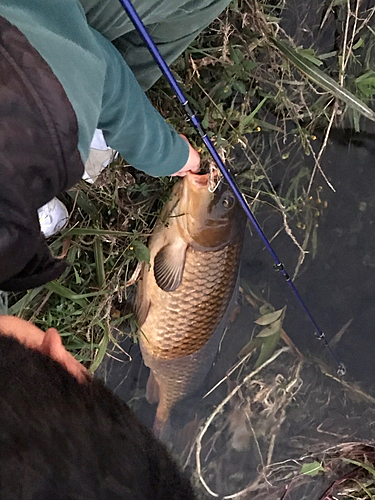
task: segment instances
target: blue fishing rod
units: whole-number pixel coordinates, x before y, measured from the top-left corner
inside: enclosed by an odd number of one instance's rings
[[[316,330],[315,334],[318,339],[322,340],[337,365],[337,372],[339,376],[345,375],[346,371],[345,367],[339,360],[331,348],[324,333],[320,328],[298,291],[289,275],[286,271],[282,263],[276,254],[238,187],[234,179],[224,164],[196,115],[178,84],[166,62],[163,58],[154,42],[133,6],[130,0],[119,0],[137,30],[145,42],[150,52],[181,103],[186,113],[198,132],[211,155],[244,211],[262,240],[267,249],[275,261],[274,268],[283,275],[303,309],[311,321]]]

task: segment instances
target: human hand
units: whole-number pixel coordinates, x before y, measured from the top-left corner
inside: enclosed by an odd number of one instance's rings
[[[172,177],[175,176],[184,177],[189,171],[193,173],[197,173],[199,171],[200,165],[200,158],[199,154],[190,144],[187,138],[182,134],[179,135],[188,143],[189,147],[189,156],[187,161],[183,168],[179,170],[179,171],[172,175]]]

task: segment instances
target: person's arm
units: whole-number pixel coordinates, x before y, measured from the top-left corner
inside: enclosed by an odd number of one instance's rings
[[[103,130],[104,137],[109,146],[116,150],[130,163],[138,169],[142,170],[151,175],[159,176],[174,174],[184,168],[188,162],[189,154],[194,156],[189,147],[188,141],[177,134],[175,130],[165,122],[164,118],[158,113],[138,84],[132,72],[115,47],[98,32],[92,30],[98,44],[101,48],[106,62],[106,75],[100,116],[98,127]],[[197,165],[193,165],[193,160],[191,157],[192,168],[196,170],[199,166],[199,154],[195,153],[198,158]]]
[[[154,176],[170,175],[184,169],[190,163],[193,169],[198,169],[199,161],[198,155],[157,112],[141,89],[130,69],[116,48],[100,33],[89,27],[82,7],[74,0],[66,0],[57,3],[51,0],[4,0],[0,6],[0,13],[19,28],[46,61],[63,86],[76,114],[79,128],[79,150],[84,162],[87,158],[92,137],[96,128],[102,128],[108,145],[119,152],[130,163],[136,168]]]

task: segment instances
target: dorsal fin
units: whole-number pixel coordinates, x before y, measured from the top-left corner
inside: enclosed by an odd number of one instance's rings
[[[136,305],[135,309],[135,313],[138,325],[140,327],[144,324],[147,318],[150,307],[150,301],[146,299],[142,300],[140,300]]]

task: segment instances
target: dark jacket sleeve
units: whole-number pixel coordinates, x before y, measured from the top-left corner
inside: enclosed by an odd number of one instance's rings
[[[17,28],[0,16],[0,226],[0,289],[14,291],[37,287],[60,276],[65,267],[63,262],[53,258],[40,230],[37,209],[58,194],[74,185],[83,175],[83,165],[78,148],[78,126],[76,116],[69,100],[62,86],[45,61]]]

